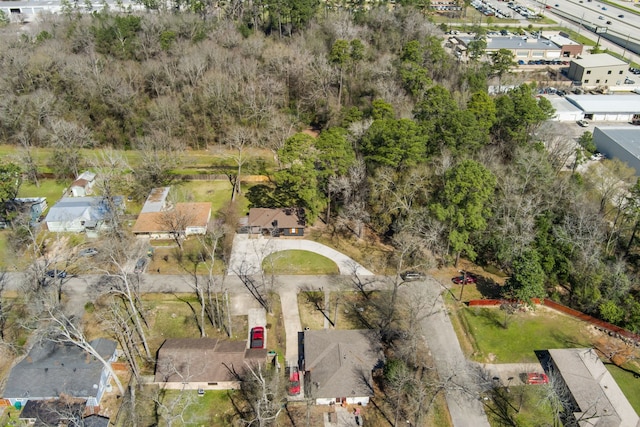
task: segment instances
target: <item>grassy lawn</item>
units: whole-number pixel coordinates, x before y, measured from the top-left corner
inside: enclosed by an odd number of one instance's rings
[[[510,387],[508,393],[503,389],[496,391],[492,396],[493,398],[485,401],[485,410],[489,418],[490,424],[494,426],[513,425],[520,427],[527,427],[550,426],[555,425],[555,419],[551,405],[548,399],[549,390],[544,386],[519,386],[515,387]],[[505,421],[509,419],[515,423]]]
[[[9,268],[13,266],[15,261],[15,257],[13,255],[13,251],[10,251],[8,247],[8,238],[10,231],[6,230],[2,230],[0,233],[0,254],[3,254],[0,257],[0,268],[4,269],[5,268]]]
[[[590,346],[589,335],[586,324],[578,320],[538,306],[535,311],[523,312],[517,312],[507,317],[508,329],[503,327],[505,312],[497,308],[469,308],[465,307],[456,312],[470,339],[473,352],[470,357],[478,362],[506,363],[533,362],[537,361],[534,350],[557,348],[567,348],[583,346]],[[459,336],[460,341],[467,341],[467,336]]]
[[[635,374],[624,370],[612,364],[607,364],[605,365],[625,395],[636,412],[640,414],[640,378],[635,377]]]
[[[339,274],[339,270],[336,264],[331,260],[318,254],[312,252],[300,250],[286,250],[271,254],[263,260],[262,267],[267,274],[286,275],[324,275]]]
[[[200,337],[200,332],[189,304],[199,313],[200,306],[193,294],[181,294],[177,295],[165,294],[145,294],[143,300],[148,311],[147,318],[150,324],[150,330],[148,334],[149,345],[154,355],[166,338]],[[232,323],[233,339],[247,339],[247,316],[233,316]],[[207,336],[226,339],[228,338],[223,330],[219,331],[207,323],[205,329]],[[182,301],[175,298],[180,297]]]
[[[52,179],[41,179],[39,187],[29,183],[25,182],[21,185],[18,197],[46,197],[49,207],[53,206],[63,195],[63,191],[71,182],[65,184]]]

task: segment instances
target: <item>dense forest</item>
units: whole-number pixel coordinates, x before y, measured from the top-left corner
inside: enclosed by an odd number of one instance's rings
[[[115,14],[105,10],[83,15],[70,10],[62,16],[51,16],[16,33],[16,27],[5,27],[0,43],[0,135],[2,142],[19,146],[26,178],[38,176],[30,151],[35,147],[52,147],[51,168],[59,177],[77,173],[83,165],[78,148],[107,147],[141,151],[146,161],[134,171],[143,196],[151,186],[165,185],[181,151],[223,145],[241,154],[250,147],[271,149],[279,165],[268,184],[253,187],[247,196],[255,206],[304,206],[309,219],[321,218],[337,231],[360,238],[367,229],[383,237],[405,255],[405,265],[424,266],[456,262],[461,255],[483,265],[492,265],[510,275],[504,295],[524,299],[548,295],[576,308],[636,331],[640,331],[640,303],[637,297],[637,232],[640,216],[640,187],[626,167],[615,161],[605,161],[595,172],[582,175],[564,165],[573,152],[562,151],[558,136],[539,130],[553,112],[548,100],[536,97],[535,85],[523,85],[498,96],[487,95],[488,81],[506,74],[503,60],[460,62],[443,48],[443,32],[413,6],[380,7],[349,13],[320,8],[315,2],[275,2],[288,7],[280,10],[258,2],[231,2],[223,9],[197,2],[179,5],[194,13],[151,10],[145,13]],[[317,138],[298,131],[310,127],[319,131]]]

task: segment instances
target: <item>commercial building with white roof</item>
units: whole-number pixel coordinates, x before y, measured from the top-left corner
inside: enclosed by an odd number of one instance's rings
[[[524,60],[557,59],[561,57],[562,48],[546,38],[538,38],[518,36],[493,36],[485,39],[487,44],[485,52],[488,55],[501,49],[506,49],[513,52],[515,60]],[[452,43],[458,46],[459,50],[466,51],[468,48],[468,44],[474,40],[474,36],[456,36],[457,43]]]
[[[588,120],[601,121],[632,122],[640,118],[640,95],[632,94],[625,94],[623,95],[570,95],[565,98],[584,112],[584,118]]]

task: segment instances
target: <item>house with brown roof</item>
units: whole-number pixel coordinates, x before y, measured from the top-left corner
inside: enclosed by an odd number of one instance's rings
[[[183,237],[196,234],[205,234],[211,215],[211,204],[207,202],[189,203],[177,203],[173,205],[167,201],[170,187],[154,188],[150,193],[132,230],[137,237],[146,237],[154,239],[170,239],[177,234]]]
[[[304,330],[304,355],[303,364],[305,397],[314,399],[316,404],[328,405],[338,403],[367,405],[374,393],[373,384],[373,370],[383,366],[383,354],[376,331],[368,330]]]
[[[154,382],[164,388],[170,389],[207,390],[217,390],[240,389],[240,381],[238,376],[243,374],[247,367],[265,363],[267,355],[267,349],[248,349],[246,340],[240,341],[231,341],[212,338],[177,338],[165,340],[158,352]]]
[[[300,208],[251,208],[247,217],[241,219],[239,233],[260,234],[270,235],[275,237],[282,236],[303,236],[306,223],[306,218],[304,209]]]
[[[93,187],[95,183],[96,174],[89,171],[85,171],[76,178],[76,180],[70,185],[69,191],[73,197],[85,197],[90,195],[93,191]]]

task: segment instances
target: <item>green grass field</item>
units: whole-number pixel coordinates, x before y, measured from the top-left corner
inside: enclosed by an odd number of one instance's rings
[[[532,312],[518,312],[508,317],[508,328],[503,327],[505,311],[495,308],[464,308],[459,311],[462,322],[471,339],[473,350],[472,359],[480,362],[505,363],[533,362],[537,361],[534,351],[543,349],[591,346],[587,338],[586,325],[578,320],[541,307]],[[466,340],[465,336],[459,339]]]
[[[48,206],[51,207],[62,197],[64,190],[68,184],[58,182],[52,179],[41,179],[39,188],[29,183],[23,182],[20,188],[18,196],[21,197],[46,197]]]
[[[338,274],[339,270],[336,264],[331,260],[325,257],[312,252],[300,250],[288,250],[275,253],[266,257],[261,265],[267,274],[300,275],[317,275]]]

